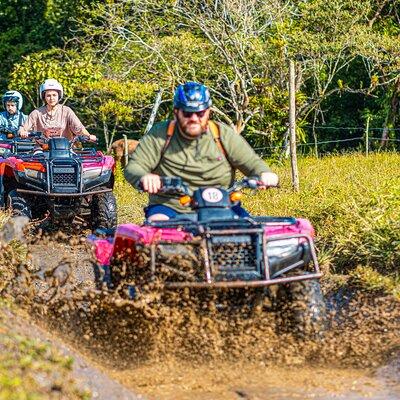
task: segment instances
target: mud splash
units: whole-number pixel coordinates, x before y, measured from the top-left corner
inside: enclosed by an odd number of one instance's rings
[[[253,398],[314,398],[329,399],[330,394],[350,398],[398,398],[398,374],[393,376],[386,392],[381,390],[385,385],[375,378],[379,367],[396,358],[400,348],[400,303],[392,297],[376,293],[364,293],[348,287],[351,299],[343,302],[341,296],[331,295],[330,328],[322,340],[300,340],[284,330],[280,315],[271,311],[269,303],[255,309],[246,306],[233,310],[222,310],[216,307],[212,293],[194,295],[188,291],[166,295],[156,290],[145,300],[132,301],[108,292],[95,289],[91,253],[82,236],[70,236],[59,233],[30,242],[31,262],[30,286],[35,288],[33,297],[26,295],[25,300],[37,320],[99,364],[109,375],[130,387],[155,398],[175,399],[194,398],[204,399]],[[384,393],[386,397],[377,397]]]

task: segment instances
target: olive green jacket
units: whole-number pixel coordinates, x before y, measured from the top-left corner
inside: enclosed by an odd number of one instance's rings
[[[151,172],[163,176],[174,176],[181,177],[183,181],[187,183],[192,191],[200,187],[206,187],[211,186],[228,188],[234,180],[234,169],[238,169],[246,176],[259,175],[270,170],[263,160],[258,156],[242,136],[237,134],[231,128],[224,124],[218,123],[220,134],[220,140],[226,152],[226,158],[216,143],[211,131],[206,132],[196,139],[186,139],[180,134],[177,126],[170,142],[160,162],[161,155],[167,136],[168,121],[164,121],[154,125],[150,131],[141,139],[137,148],[129,158],[129,162],[125,169],[125,177],[133,185],[137,187],[142,176]],[[179,212],[191,212],[188,208],[180,205],[179,199],[161,194],[149,196],[149,204],[162,204],[170,207]]]

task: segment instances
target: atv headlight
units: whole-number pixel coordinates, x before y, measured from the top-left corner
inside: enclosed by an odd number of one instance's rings
[[[298,238],[289,238],[291,239],[286,239],[276,240],[269,242],[267,246],[267,253],[269,257],[275,256],[278,257],[286,257],[290,255],[291,253],[297,249],[300,243]]]
[[[25,170],[24,171],[26,176],[35,179],[43,179],[43,173],[37,170],[25,168]]]
[[[83,178],[86,179],[91,179],[99,177],[101,175],[102,169],[101,167],[97,167],[97,168],[88,169],[83,171]]]

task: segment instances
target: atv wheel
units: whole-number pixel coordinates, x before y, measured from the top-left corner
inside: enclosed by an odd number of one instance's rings
[[[25,216],[30,219],[32,219],[32,211],[30,206],[26,199],[20,194],[15,190],[13,190],[8,193],[7,198],[7,207],[12,209],[12,214],[15,216]]]
[[[117,223],[117,208],[115,196],[112,192],[105,192],[93,196],[91,206],[91,220],[93,230],[100,229],[112,229],[116,227]]]
[[[283,320],[294,334],[299,337],[305,339],[317,339],[322,337],[327,328],[327,321],[326,308],[323,295],[321,291],[319,280],[304,280],[290,283],[278,289],[278,296],[283,314]]]

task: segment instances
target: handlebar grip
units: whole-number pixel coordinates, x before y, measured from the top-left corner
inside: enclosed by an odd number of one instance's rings
[[[29,132],[28,133],[28,138],[39,138],[43,136],[43,133],[40,131],[31,131]]]

